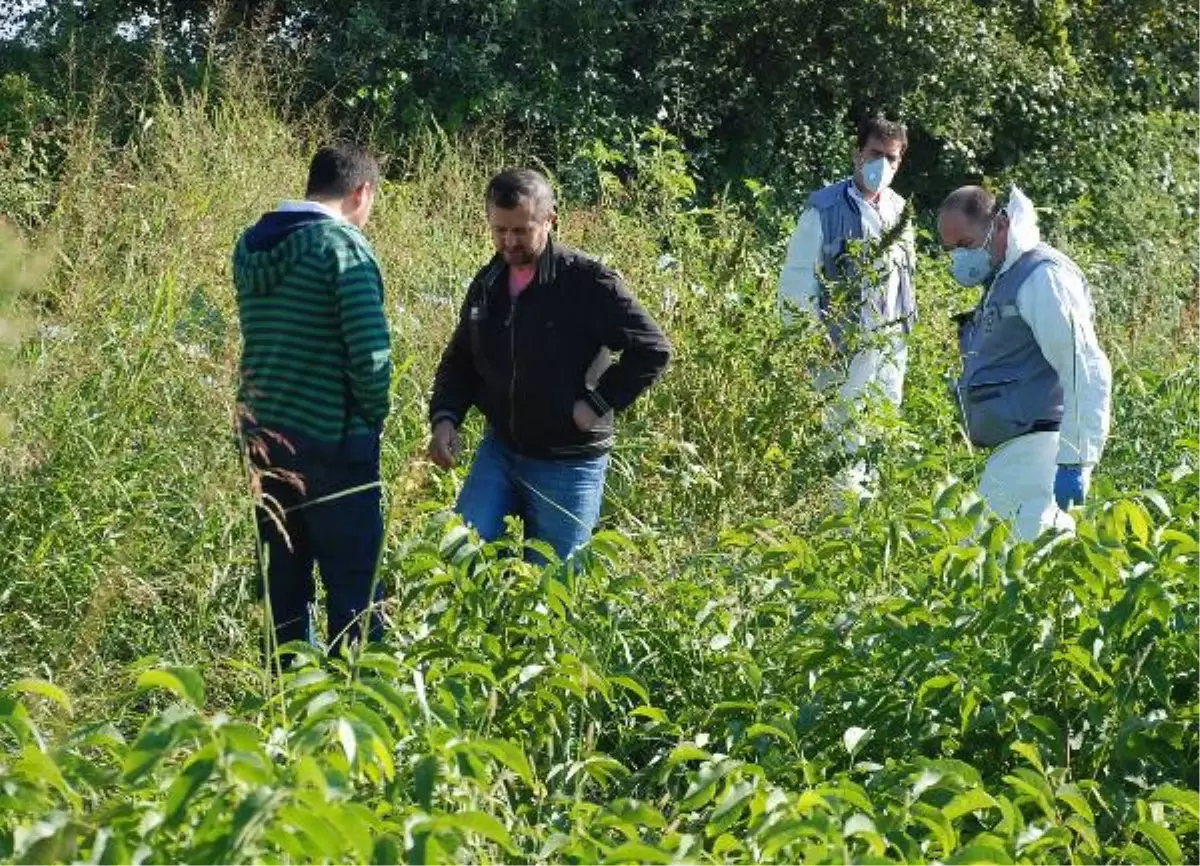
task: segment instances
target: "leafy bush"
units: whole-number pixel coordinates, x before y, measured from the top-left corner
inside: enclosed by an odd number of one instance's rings
[[[763,521],[726,532],[712,550],[688,561],[667,582],[625,568],[629,542],[612,532],[597,537],[589,564],[566,579],[520,561],[520,545],[463,543],[463,527],[435,528],[389,557],[388,572],[401,574],[388,643],[348,660],[322,661],[303,651],[297,668],[242,695],[229,711],[207,711],[202,679],[192,667],[142,666],[132,684],[145,708],[121,725],[88,723],[46,738],[29,714],[31,703],[48,699],[70,714],[70,698],[46,680],[19,680],[0,698],[2,820],[0,854],[5,860],[55,862],[87,857],[108,861],[237,862],[272,860],[367,862],[533,861],[870,862],[1190,862],[1197,854],[1197,712],[1196,487],[1194,467],[1183,466],[1156,492],[1099,507],[1074,539],[1011,547],[1002,524],[976,535],[979,508],[963,502],[957,483],[889,520],[872,520],[848,537],[834,522],[802,538]]]
[[[816,0],[661,0],[657,3],[461,0],[445,3],[359,2],[351,10],[327,0],[295,0],[287,4],[241,0],[217,8],[190,0],[99,0],[86,6],[52,0],[27,9],[19,37],[7,41],[0,71],[29,72],[54,93],[62,79],[109,80],[141,94],[138,103],[155,97],[143,67],[149,60],[171,81],[204,82],[214,66],[246,50],[274,52],[273,65],[292,71],[289,89],[301,104],[328,104],[343,125],[358,132],[370,127],[389,150],[402,145],[434,123],[454,134],[483,127],[523,141],[547,164],[564,165],[596,137],[611,146],[656,122],[686,143],[711,191],[752,176],[786,191],[790,203],[840,170],[858,115],[877,109],[900,114],[912,125],[912,169],[904,182],[930,203],[966,177],[996,177],[1039,162],[1038,181],[1061,204],[1087,192],[1099,150],[1119,148],[1127,121],[1162,111],[1195,111],[1197,10],[1192,5],[1149,0],[1097,0],[1091,3],[946,0],[893,4],[872,0],[832,4]],[[62,58],[75,58],[71,76],[62,69]]]

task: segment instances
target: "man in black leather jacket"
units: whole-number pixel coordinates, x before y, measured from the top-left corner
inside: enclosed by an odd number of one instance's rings
[[[544,540],[564,559],[587,541],[599,515],[609,454],[614,442],[613,414],[626,408],[664,372],[672,352],[666,337],[613,270],[583,253],[559,244],[551,234],[556,218],[553,191],[545,177],[527,168],[500,173],[489,183],[484,202],[497,254],[471,282],[455,331],[437,369],[430,404],[430,458],[445,469],[453,465],[461,449],[458,430],[472,405],[481,409],[488,427],[457,503],[457,511],[488,540],[502,536],[507,514],[523,518],[527,537]]]

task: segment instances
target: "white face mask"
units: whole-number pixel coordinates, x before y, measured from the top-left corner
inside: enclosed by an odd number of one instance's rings
[[[877,193],[889,186],[895,175],[895,168],[889,159],[885,157],[879,157],[863,164],[861,172],[864,186],[870,193]]]
[[[985,282],[991,275],[994,269],[991,260],[992,255],[990,245],[995,225],[994,217],[981,246],[972,248],[958,248],[951,251],[951,273],[955,280],[965,287],[972,287]]]

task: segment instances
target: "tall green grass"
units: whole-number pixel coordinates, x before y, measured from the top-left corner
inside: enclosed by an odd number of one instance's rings
[[[971,305],[927,242],[918,275],[923,320],[915,334],[904,414],[887,431],[881,496],[856,517],[830,518],[822,397],[810,385],[820,340],[781,331],[773,297],[788,215],[691,201],[689,177],[668,136],[651,135],[631,186],[592,163],[601,198],[561,204],[561,238],[615,264],[670,335],[678,353],[669,374],[621,420],[602,522],[601,556],[566,594],[499,548],[445,563],[438,513],[450,505],[465,470],[441,474],[424,461],[426,393],[467,281],[490,253],[480,199],[487,177],[521,153],[433,132],[396,155],[368,231],[385,271],[396,358],[393,414],[384,433],[389,651],[373,672],[333,672],[343,702],[364,676],[403,693],[353,721],[355,749],[384,749],[377,769],[326,748],[344,729],[312,702],[324,675],[309,671],[280,694],[260,670],[251,509],[231,431],[238,340],[228,261],[236,234],[282,198],[299,196],[313,143],[329,133],[318,119],[283,121],[260,77],[243,69],[208,91],[166,95],[146,108],[140,133],[118,148],[85,118],[69,135],[52,213],[29,237],[1,239],[0,292],[19,287],[19,301],[0,296],[0,345],[6,340],[0,491],[0,686],[24,676],[51,681],[71,696],[75,722],[39,699],[27,701],[51,738],[98,718],[146,747],[103,746],[116,775],[88,780],[63,746],[64,794],[47,782],[0,831],[2,855],[70,859],[76,839],[126,860],[141,839],[162,857],[366,859],[371,856],[655,859],[667,856],[774,860],[809,850],[754,821],[786,806],[789,821],[814,821],[804,790],[822,790],[821,858],[874,852],[853,784],[876,806],[877,831],[914,859],[944,857],[990,827],[987,851],[1136,860],[1162,826],[1183,834],[1188,824],[1136,794],[1119,774],[1141,772],[1147,795],[1163,784],[1195,789],[1196,729],[1193,692],[1196,607],[1194,535],[1197,419],[1194,321],[1172,306],[1157,307],[1156,338],[1113,297],[1144,275],[1182,273],[1186,245],[1154,269],[1112,251],[1093,279],[1118,380],[1114,431],[1079,543],[1005,560],[1002,530],[972,547],[962,494],[983,465],[963,444],[943,377],[956,367],[950,314]],[[1088,780],[1123,798],[1092,823],[1103,844],[1056,832],[1039,850],[1005,810],[1003,828],[960,811],[949,829],[905,800],[927,759],[966,759],[980,776],[939,764],[947,795],[1004,791],[1033,822],[1013,754],[1058,787]],[[236,832],[215,828],[257,784],[293,795],[313,779],[308,754],[372,843],[289,848],[286,819],[272,807]],[[207,760],[209,746],[233,763],[278,760],[286,778],[230,769],[229,789],[206,788],[158,837],[137,822],[165,807],[154,790],[188,790],[172,773]],[[0,779],[36,778],[37,737],[24,735],[14,689],[0,707]],[[157,683],[199,705],[182,716],[152,690]],[[1080,736],[1088,757],[1062,762],[1061,745]],[[1017,744],[1047,737],[1040,769]],[[1137,579],[1145,604],[1115,615]],[[375,830],[352,804],[390,811]],[[254,729],[219,733],[224,710]],[[29,829],[64,821],[39,849]],[[95,827],[108,825],[125,849],[106,849]],[[408,818],[434,821],[414,836],[398,830]],[[1070,647],[1094,648],[1100,675]],[[973,636],[981,615],[1001,631]],[[627,850],[611,833],[634,826]]]
[[[13,426],[0,498],[4,572],[11,576],[3,616],[2,658],[15,670],[41,670],[71,685],[96,681],[148,652],[223,669],[215,682],[237,681],[228,659],[252,657],[250,527],[230,425],[238,341],[228,259],[235,235],[281,198],[301,194],[309,149],[327,132],[318,120],[284,123],[269,101],[271,82],[243,67],[223,76],[220,89],[167,96],[144,108],[141,132],[120,149],[85,116],[71,134],[53,214],[28,243],[48,257],[50,267],[24,301],[33,328],[6,402]],[[642,158],[637,186],[622,186],[595,164],[604,206],[564,202],[560,235],[617,266],[674,339],[678,356],[666,379],[622,419],[603,524],[646,541],[655,570],[704,548],[722,527],[770,515],[802,529],[826,514],[819,396],[810,389],[814,341],[783,337],[775,320],[773,290],[785,234],[727,204],[695,209],[685,199],[691,188],[668,138],[658,136]],[[395,413],[387,425],[384,455],[392,546],[423,524],[427,510],[450,503],[459,477],[435,473],[423,459],[425,396],[466,282],[489,253],[479,192],[492,172],[513,159],[487,139],[453,140],[432,132],[389,160],[398,181],[386,184],[369,231],[385,270],[396,351]],[[1125,342],[1119,322],[1104,323],[1120,378],[1113,443],[1100,475],[1100,489],[1127,490],[1150,485],[1173,456],[1173,441],[1195,433],[1193,331],[1165,320],[1159,330],[1175,334],[1174,369],[1140,367],[1141,324]],[[941,262],[923,258],[920,279],[923,320],[915,338],[908,400],[889,460],[907,473],[881,503],[906,501],[946,473],[970,475],[980,461],[964,453],[941,377],[955,366],[948,315],[971,302],[946,279]],[[680,264],[664,271],[658,257],[668,249]]]

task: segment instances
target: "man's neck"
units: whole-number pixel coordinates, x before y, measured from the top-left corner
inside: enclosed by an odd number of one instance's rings
[[[881,197],[881,191],[872,192],[865,189],[861,184],[857,176],[853,177],[853,186],[862,199],[872,205],[878,205]]]
[[[307,197],[305,201],[318,206],[339,218],[344,218],[341,206],[341,201],[334,199],[326,199],[311,197]]]

